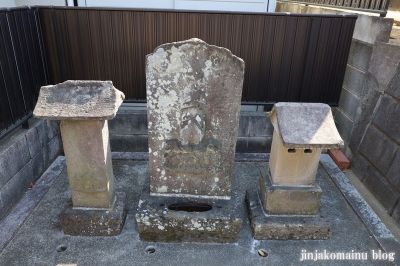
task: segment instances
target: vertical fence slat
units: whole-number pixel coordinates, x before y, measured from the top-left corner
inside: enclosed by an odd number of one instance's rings
[[[27,7],[22,8],[7,10],[0,12],[0,118],[0,138],[4,137],[14,128],[29,118],[35,105],[40,86],[47,84],[47,67],[45,62],[44,53],[37,9]]]

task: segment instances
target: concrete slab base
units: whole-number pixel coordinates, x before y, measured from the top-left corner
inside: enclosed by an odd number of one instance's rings
[[[253,191],[246,190],[246,202],[248,209],[249,216],[254,238],[260,240],[320,240],[329,239],[330,235],[331,223],[321,215],[312,216],[290,215],[269,215],[264,212],[260,198],[257,191],[251,190]]]
[[[279,214],[288,215],[292,214],[297,215],[314,215],[318,213],[319,209],[319,201],[322,195],[322,190],[318,184],[311,186],[277,186],[272,184],[271,177],[268,171],[265,173],[262,172],[259,180],[260,192],[260,198],[265,212],[269,214]]]
[[[123,192],[116,192],[116,197],[114,206],[111,210],[95,209],[79,209],[73,208],[71,200],[68,200],[65,207],[59,216],[59,217],[64,234],[76,236],[114,236],[120,234],[124,224],[127,213],[126,206],[126,194]]]
[[[32,265],[170,265],[212,266],[229,265],[235,266],[250,265],[254,266],[277,265],[322,265],[333,266],[364,265],[385,266],[395,264],[400,265],[399,256],[400,245],[369,207],[328,155],[322,155],[316,181],[321,186],[323,193],[320,202],[322,216],[331,222],[331,238],[322,241],[298,240],[279,241],[273,240],[254,240],[247,212],[244,207],[240,217],[243,221],[237,243],[231,244],[189,242],[179,243],[141,241],[135,217],[146,178],[149,172],[148,162],[141,159],[143,157],[133,153],[124,153],[122,157],[113,154],[114,158],[124,158],[113,161],[116,191],[126,192],[128,210],[125,224],[120,235],[113,237],[100,237],[71,236],[63,233],[58,216],[70,195],[68,178],[64,163],[60,173],[52,171],[56,177],[54,183],[46,192],[36,207],[20,209],[18,215],[22,215],[29,210],[30,214],[16,231],[10,227],[13,223],[0,222],[0,241],[3,232],[9,233],[10,239],[0,252],[0,264],[9,266]],[[244,205],[245,191],[257,191],[260,172],[268,170],[268,162],[236,162],[232,185],[232,195],[240,198]],[[335,254],[342,252],[367,253],[367,260],[360,261],[352,260],[302,260],[304,252],[320,253],[324,251]],[[380,252],[386,253],[386,257],[374,258],[373,255]],[[259,248],[269,255],[265,258],[259,255]],[[43,190],[38,183],[30,191]],[[32,201],[31,193],[26,193],[26,202]],[[388,254],[394,255],[394,261],[389,260]],[[49,179],[48,173],[43,178]],[[154,254],[148,251],[154,249]],[[60,253],[59,246],[63,247]]]
[[[206,198],[194,198],[171,196],[152,196],[149,192],[149,178],[147,178],[141,198],[138,207],[136,215],[136,220],[140,239],[144,241],[159,242],[203,242],[226,243],[234,243],[238,241],[238,237],[242,224],[241,214],[243,210],[244,205],[238,197],[233,197],[229,200]]]

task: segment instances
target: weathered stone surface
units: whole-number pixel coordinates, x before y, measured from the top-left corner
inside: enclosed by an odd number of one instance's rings
[[[247,142],[247,148],[245,152],[252,153],[269,153],[271,149],[272,141],[272,137],[270,136],[266,136],[264,137],[248,137]]]
[[[359,97],[362,97],[363,90],[362,89],[364,83],[366,78],[366,73],[360,71],[360,70],[348,65],[346,69],[345,75],[343,83],[343,86],[355,94]],[[346,90],[342,90],[342,92],[344,91]]]
[[[63,141],[64,151],[66,156],[67,168],[71,191],[74,207],[101,208],[111,208],[114,201],[114,179],[112,167],[107,120],[62,120],[61,125],[61,132]]]
[[[371,59],[369,68],[369,72],[377,79],[379,85],[382,89],[386,88],[393,77],[395,73],[397,67],[400,60],[400,49],[398,45],[396,45],[380,42],[376,42]]]
[[[310,148],[333,149],[341,148],[343,146],[343,142],[335,126],[330,106],[325,104],[315,103],[277,103],[267,115],[270,119],[275,129],[279,134],[282,140],[284,147],[289,148],[302,148],[306,149]]]
[[[348,64],[349,64],[355,67],[364,71],[365,72],[368,70],[370,58],[371,58],[373,47],[371,44],[369,44],[353,39],[352,42],[350,49],[348,60]]]
[[[33,169],[33,173],[36,181],[46,170],[52,163],[57,157],[57,156],[61,154],[61,147],[62,145],[59,137],[57,136],[52,139],[47,145],[43,147],[41,151],[35,155],[32,159]]]
[[[102,120],[109,120],[115,117],[118,108],[125,98],[124,94],[114,87],[111,81],[83,81],[69,80],[62,83],[55,85],[44,86],[41,88],[37,104],[33,113],[34,116],[39,118],[53,120],[71,119],[78,120],[91,120],[95,119]]]
[[[359,107],[361,111],[359,116],[355,119],[354,123],[355,122],[349,143],[349,147],[353,150],[358,150],[359,146],[364,134],[367,127],[370,122],[373,112],[378,101],[381,95],[381,90],[377,81],[375,77],[370,74],[367,74],[366,81],[363,87],[363,94],[364,96],[361,101],[360,107]]]
[[[387,93],[388,93],[399,99],[400,99],[400,64],[398,64],[393,76],[387,87]]]
[[[400,202],[399,202],[393,212],[392,217],[396,222],[399,226],[400,224]]]
[[[123,135],[148,135],[147,116],[147,112],[144,110],[119,110],[115,118],[109,121],[109,129],[110,135],[114,134]]]
[[[237,242],[242,223],[241,215],[243,204],[239,198],[233,195],[230,200],[226,200],[205,198],[167,197],[163,196],[150,196],[149,191],[149,179],[144,186],[144,190],[141,197],[136,215],[136,220],[140,237],[140,240],[154,242],[204,242],[227,243],[233,243]],[[175,210],[173,205],[177,206],[190,205],[194,206],[207,207],[213,207],[207,211],[200,211],[200,209],[192,209],[192,212]]]
[[[12,208],[19,200],[28,188],[31,182],[35,182],[36,180],[33,174],[33,166],[31,160],[14,176],[1,188],[0,193],[0,220],[6,215],[8,211],[12,209]]]
[[[341,108],[332,108],[332,112],[337,126],[337,129],[340,135],[346,144],[347,143],[348,143],[350,139],[353,128],[353,121],[348,118],[340,109]]]
[[[122,135],[114,134],[110,139],[111,151],[128,152],[148,152],[148,135]]]
[[[252,114],[254,115],[249,116],[249,136],[252,137],[260,137],[267,136],[271,137],[273,133],[274,129],[273,126],[268,118],[263,115],[256,115]]]
[[[393,98],[387,94],[384,94],[381,98],[373,117],[372,121],[377,127],[383,131],[392,139],[396,142],[400,144],[400,105],[399,101]]]
[[[372,193],[379,201],[387,211],[390,214],[395,206],[399,198],[399,193],[397,193],[377,171],[370,167],[367,172],[363,183]]]
[[[398,150],[394,159],[388,171],[386,176],[389,182],[399,191],[400,191],[400,150]]]
[[[315,182],[316,173],[321,152],[321,149],[289,149],[284,146],[279,134],[275,130],[274,132],[271,149],[269,169],[271,175],[272,181],[274,185],[288,185],[292,186],[305,185],[313,185]]]
[[[387,121],[385,127],[381,128],[383,131],[387,133],[390,138],[394,140],[397,144],[400,144],[400,122],[399,124],[400,116],[400,104],[398,101],[395,108],[393,112],[390,113],[390,116],[388,113]]]
[[[18,134],[18,135],[7,138],[8,142],[0,142],[0,188],[2,187],[14,176],[28,163],[30,159],[30,155],[29,148],[26,138],[23,134]]]
[[[342,89],[340,98],[339,103],[340,108],[344,114],[346,114],[353,122],[355,118],[356,118],[359,104],[360,104],[360,98],[356,96],[356,95],[345,89]]]
[[[160,46],[155,49],[154,53],[147,56],[146,65],[149,141],[149,155],[151,186],[151,193],[161,194],[170,193],[176,194],[213,196],[229,198],[231,193],[231,183],[238,124],[244,69],[244,62],[226,49],[207,44],[199,39],[191,39],[186,41],[166,44]]]
[[[352,167],[351,168],[352,170],[360,180],[361,182],[363,181],[368,170],[370,166],[370,165],[366,159],[360,154],[357,154],[353,159],[351,162]]]
[[[260,191],[259,195],[264,209],[266,213],[271,214],[284,215],[288,214],[305,215],[313,215],[318,213],[319,207],[319,201],[322,195],[322,191],[318,184],[309,187],[303,186],[304,187],[288,186],[274,186],[271,181],[269,174],[264,175],[262,172],[259,181]]]
[[[72,201],[68,201],[64,209],[60,214],[59,217],[64,234],[78,236],[115,236],[121,233],[127,215],[126,204],[126,194],[123,192],[116,192],[116,200],[113,208],[108,210],[90,209],[85,209],[73,208]]]
[[[353,39],[356,39],[373,45],[377,42],[388,42],[390,36],[391,28],[392,30],[393,19],[366,15],[358,14],[358,19],[357,19],[353,35]]]
[[[331,223],[326,219],[322,218],[321,214],[314,216],[295,216],[269,215],[264,212],[257,192],[253,190],[246,190],[246,202],[248,209],[251,226],[253,233],[254,239],[265,240],[322,240],[330,238]]]
[[[385,175],[390,167],[396,153],[398,149],[396,144],[395,144],[388,138],[384,134],[378,131],[374,126],[370,125],[367,130],[360,146],[360,151],[369,161],[375,165],[375,167]]]

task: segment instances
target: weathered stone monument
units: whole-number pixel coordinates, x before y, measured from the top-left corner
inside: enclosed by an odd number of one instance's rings
[[[153,53],[147,56],[146,65],[148,116],[149,154],[150,175],[141,198],[136,218],[141,239],[149,241],[189,241],[212,242],[235,242],[242,223],[239,210],[241,204],[235,196],[231,196],[231,188],[244,70],[244,62],[226,49],[208,44],[198,39],[191,39],[186,41],[166,44],[157,47]]]
[[[335,126],[330,107],[326,104],[314,103],[277,103],[267,115],[274,126],[274,130],[268,172],[262,173],[259,182],[259,192],[247,191],[246,197],[253,231],[255,239],[328,239],[330,232],[330,223],[319,216],[319,203],[322,193],[320,186],[315,182],[319,160],[322,149],[337,149],[343,146],[343,142]]]
[[[55,85],[41,87],[37,104],[33,113],[35,117],[52,120],[61,120],[61,132],[72,198],[72,202],[67,202],[66,207],[59,216],[64,233],[71,235],[108,236],[117,235],[121,232],[126,215],[125,201],[126,197],[125,193],[115,191],[107,120],[113,119],[124,98],[124,94],[112,86],[112,81],[68,81]]]

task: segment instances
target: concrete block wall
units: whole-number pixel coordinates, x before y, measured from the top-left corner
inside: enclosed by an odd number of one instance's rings
[[[147,112],[144,110],[120,110],[115,118],[109,121],[110,143],[112,151],[129,152],[127,151],[148,152],[147,119]],[[264,112],[241,112],[239,122],[238,139],[237,137],[236,151],[240,153],[265,153],[270,152],[273,131],[273,127],[268,118],[266,117]]]
[[[36,181],[50,165],[62,151],[61,146],[61,142],[58,123],[54,121],[47,121],[31,118],[28,122],[30,126],[29,129],[19,129],[0,141],[0,220],[6,216],[6,215],[24,194],[29,187],[30,183],[35,183]]]
[[[400,226],[400,106],[400,46],[381,42],[376,42],[373,48],[372,54],[363,89],[364,93],[362,98],[358,107],[361,112],[352,132],[349,147],[352,153],[353,157],[351,161],[353,171],[382,204],[388,213]]]

